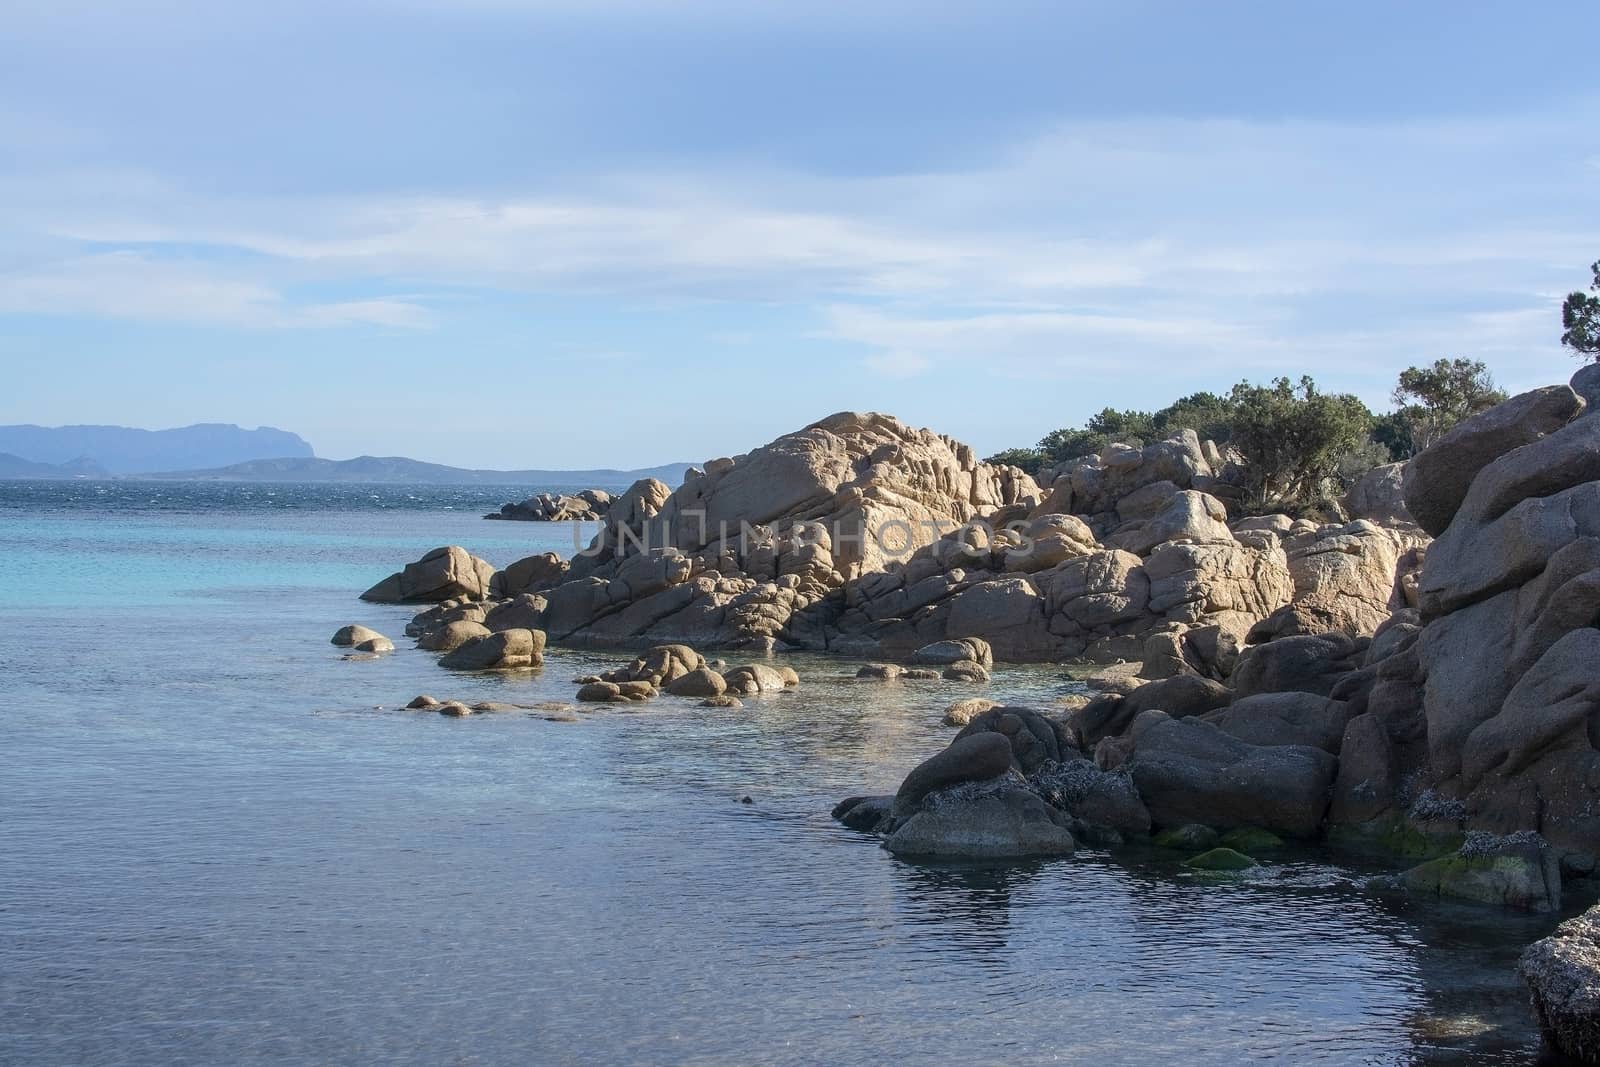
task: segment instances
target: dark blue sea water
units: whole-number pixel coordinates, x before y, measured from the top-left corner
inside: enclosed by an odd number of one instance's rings
[[[1004,866],[904,864],[827,817],[840,796],[892,789],[906,770],[947,741],[942,709],[971,688],[854,684],[852,663],[796,656],[802,689],[726,712],[670,698],[553,723],[538,709],[453,719],[399,709],[411,696],[570,703],[573,676],[613,665],[619,657],[554,649],[539,675],[450,676],[402,637],[408,609],[362,605],[355,594],[431,546],[457,542],[501,565],[532,551],[572,549],[569,528],[479,519],[524,490],[0,482],[0,1063],[28,1063],[965,1063],[1528,1062],[1538,1041],[1512,969],[1519,948],[1555,920],[1394,902],[1364,889],[1365,872],[1307,853],[1239,879],[1189,874],[1158,852]],[[1000,668],[989,696],[1046,701],[1074,686],[1055,668]],[[400,650],[373,661],[345,661],[327,638],[351,621],[393,636]]]

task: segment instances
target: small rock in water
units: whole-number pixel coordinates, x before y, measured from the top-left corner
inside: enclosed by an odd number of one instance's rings
[[[887,681],[898,679],[904,674],[904,669],[895,664],[869,664],[860,668],[855,675],[856,679]]]
[[[379,636],[367,639],[355,645],[354,649],[359,652],[374,653],[385,653],[394,651],[395,646],[387,637]]]
[[[409,703],[404,706],[408,709],[416,709],[433,708],[439,705],[439,701],[431,695],[423,694],[412,699]]]
[[[727,694],[723,694],[702,700],[699,706],[706,707],[711,707],[737,709],[744,707],[743,702],[738,698]]]
[[[1001,706],[997,702],[986,698],[971,698],[951,704],[946,710],[943,720],[945,725],[961,727],[965,727],[977,716],[995,707]]]
[[[336,631],[331,640],[332,644],[343,647],[355,646],[374,639],[388,640],[383,635],[374,630],[358,624],[353,624],[342,627]]]
[[[947,667],[943,674],[944,678],[948,680],[984,683],[990,681],[991,676],[988,670],[981,665],[972,661],[962,661]]]
[[[448,701],[438,706],[437,710],[442,715],[450,717],[465,717],[473,714],[473,709],[458,701]]]
[[[740,797],[739,803],[746,805],[753,805],[754,801],[752,797],[748,795]]]

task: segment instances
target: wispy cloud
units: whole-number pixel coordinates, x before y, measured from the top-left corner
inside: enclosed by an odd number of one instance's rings
[[[256,328],[320,328],[359,325],[411,328],[427,325],[430,313],[418,304],[392,299],[291,302],[279,289],[257,282],[231,279],[219,268],[151,258],[128,252],[112,252],[67,259],[0,276],[0,313],[103,317],[145,321]]]
[[[783,304],[815,315],[817,335],[857,347],[864,366],[879,376],[917,376],[947,361],[987,357],[1064,373],[1107,359],[1222,359],[1245,368],[1282,362],[1285,346],[1354,358],[1426,343],[1517,346],[1536,336],[1557,278],[1592,258],[1600,233],[1591,211],[1594,172],[1583,152],[1570,150],[1571,113],[1429,124],[1145,120],[1054,124],[968,167],[890,177],[846,177],[738,168],[587,177],[583,187],[438,195],[305,196],[281,199],[195,195],[163,175],[83,172],[16,176],[0,184],[0,231],[19,238],[0,278],[0,311],[230,324],[249,327],[422,326],[461,311],[470,292],[603,294],[616,300],[734,300]],[[428,299],[430,289],[450,292],[451,306]],[[360,296],[305,298],[345,288]]]

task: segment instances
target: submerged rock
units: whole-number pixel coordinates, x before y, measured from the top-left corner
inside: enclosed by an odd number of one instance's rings
[[[1184,860],[1183,866],[1206,871],[1238,871],[1258,866],[1257,862],[1249,856],[1228,847],[1217,847]]]
[[[1498,838],[1485,834],[1472,834],[1456,854],[1435,859],[1411,868],[1400,877],[1401,884],[1410,891],[1488,904],[1497,904],[1519,910],[1542,912],[1559,910],[1561,898],[1560,864],[1555,854],[1536,834],[1525,832]]]

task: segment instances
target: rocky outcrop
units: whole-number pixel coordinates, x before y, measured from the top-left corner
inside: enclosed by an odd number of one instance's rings
[[[982,642],[994,660],[1141,660],[1150,678],[1191,672],[1225,681],[1245,644],[1333,628],[1365,634],[1386,617],[1413,544],[1386,527],[1369,522],[1324,528],[1289,520],[1227,524],[1236,464],[1189,432],[1141,449],[1114,448],[1056,473],[1049,498],[1021,471],[978,462],[964,445],[882,415],[843,412],[739,457],[710,461],[675,490],[651,479],[637,483],[612,503],[604,529],[569,565],[552,555],[523,559],[492,578],[488,592],[498,600],[523,596],[509,625],[546,630],[554,641],[598,647],[644,648],[667,642],[762,652],[792,648],[904,662],[962,642]],[[479,595],[452,587],[453,599]]]
[[[432,550],[397,573],[376,584],[361,595],[361,599],[381,603],[434,603],[454,599],[481,599],[489,594],[494,567],[486,561],[475,557],[459,546],[447,546]]]
[[[1152,518],[1172,494],[1191,489],[1230,499],[1240,498],[1232,477],[1238,464],[1230,463],[1213,442],[1200,440],[1192,430],[1185,430],[1165,440],[1139,448],[1114,444],[1098,455],[1076,459],[1045,472],[1040,479],[1050,492],[1040,511],[1083,515],[1101,533],[1117,525]]]
[[[605,520],[613,501],[610,493],[596,489],[588,489],[573,495],[542,493],[518,503],[509,503],[502,506],[499,512],[483,516],[490,520],[591,522]]]

